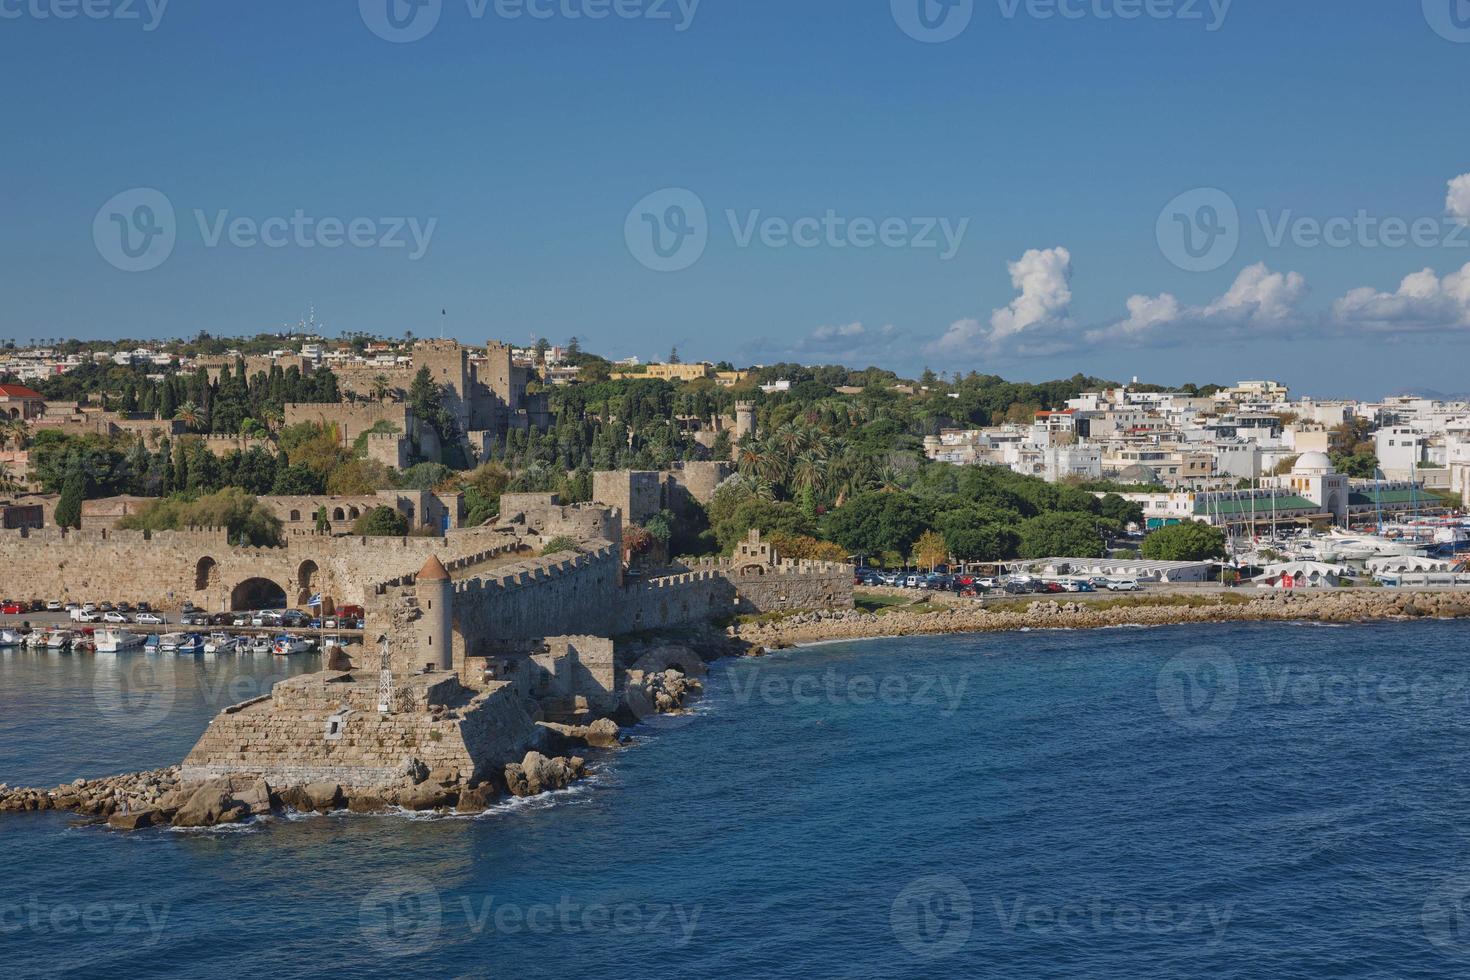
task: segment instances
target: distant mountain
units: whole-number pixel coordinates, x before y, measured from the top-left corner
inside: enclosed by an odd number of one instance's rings
[[[1433,389],[1419,388],[1417,389],[1403,389],[1390,393],[1387,397],[1417,397],[1431,400],[1452,402],[1457,401],[1470,401],[1470,394],[1464,393],[1447,394]]]

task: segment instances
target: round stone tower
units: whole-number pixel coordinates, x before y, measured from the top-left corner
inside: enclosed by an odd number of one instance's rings
[[[735,404],[735,418],[736,422],[734,436],[736,441],[756,433],[756,407],[754,403],[742,401]]]
[[[423,618],[421,623],[422,661],[431,669],[453,671],[453,584],[449,575],[437,556],[430,555],[416,578],[416,595]]]

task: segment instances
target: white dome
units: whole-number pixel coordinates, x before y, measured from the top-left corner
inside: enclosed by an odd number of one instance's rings
[[[1300,475],[1326,475],[1335,473],[1335,468],[1328,455],[1321,452],[1309,452],[1300,456],[1293,467],[1293,474]]]

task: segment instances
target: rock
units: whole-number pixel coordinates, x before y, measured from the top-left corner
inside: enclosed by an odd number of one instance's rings
[[[442,787],[450,787],[457,786],[460,782],[460,773],[457,768],[449,767],[431,769],[426,778],[426,782]]]
[[[620,728],[616,722],[608,718],[603,718],[595,721],[586,728],[585,742],[588,746],[596,748],[615,748],[621,744],[620,735]]]
[[[429,769],[424,763],[413,757],[403,759],[400,769],[406,779],[415,784],[421,783],[429,777]]]
[[[157,825],[162,822],[162,816],[158,810],[140,810],[129,813],[116,813],[108,818],[108,826],[113,829],[126,832],[131,832]]]
[[[323,782],[315,782],[304,787],[303,792],[312,810],[325,813],[340,808],[342,803],[343,795],[341,787],[337,783]]]
[[[431,779],[413,788],[402,790],[398,793],[398,804],[404,808],[415,811],[426,811],[455,806],[460,795],[455,791],[435,784]]]
[[[361,814],[374,813],[379,813],[388,809],[388,805],[384,799],[376,794],[366,793],[354,793],[347,798],[347,807],[350,812]]]
[[[239,822],[249,816],[270,812],[270,790],[264,780],[257,777],[242,776],[217,780],[200,785],[177,810],[173,818],[174,825],[187,828],[208,827],[220,824]],[[104,808],[116,806],[109,802]]]
[[[475,787],[464,790],[460,794],[456,808],[457,812],[465,814],[483,813],[497,800],[498,794],[493,785],[489,783],[482,783]]]
[[[278,791],[276,799],[277,805],[286,810],[303,813],[310,812],[315,809],[307,795],[304,787],[294,786]]]

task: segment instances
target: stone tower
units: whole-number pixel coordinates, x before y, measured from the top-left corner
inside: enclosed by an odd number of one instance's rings
[[[453,584],[449,575],[437,556],[430,555],[416,578],[416,595],[423,617],[420,628],[422,651],[421,659],[428,668],[435,670],[453,671]]]
[[[756,408],[754,403],[742,401],[736,402],[735,409],[736,422],[734,434],[734,440],[738,442],[748,436],[754,436],[756,432]]]

